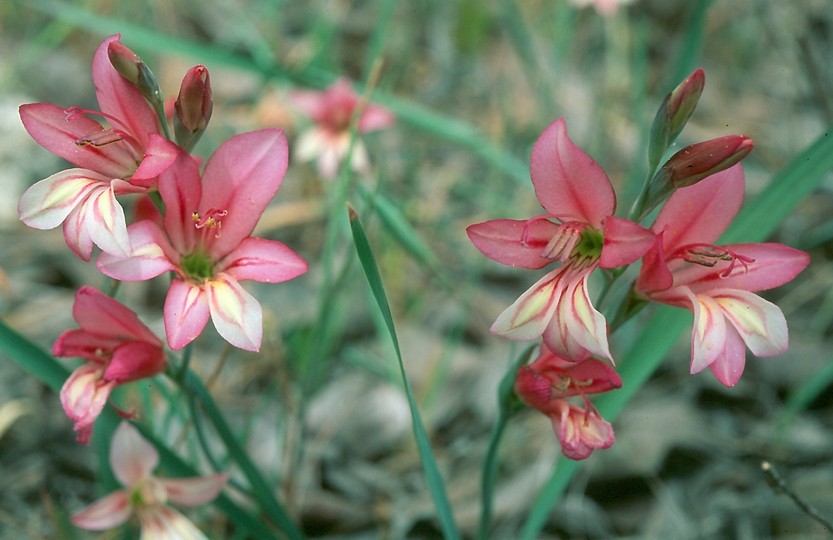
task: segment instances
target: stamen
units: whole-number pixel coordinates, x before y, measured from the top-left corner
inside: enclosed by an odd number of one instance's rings
[[[581,223],[573,222],[568,222],[560,225],[557,230],[541,253],[541,257],[553,260],[557,259],[565,262],[573,253],[575,247],[579,241],[582,232],[586,225]]]
[[[694,244],[680,248],[682,253],[678,256],[687,262],[710,268],[714,268],[721,262],[729,262],[728,267],[719,274],[719,277],[725,278],[732,274],[738,262],[743,266],[744,272],[748,270],[748,264],[755,262],[754,258],[738,254],[724,247],[707,244]]]
[[[195,228],[200,229],[204,228],[217,229],[214,237],[219,238],[221,234],[222,220],[221,218],[228,214],[228,210],[218,210],[211,207],[202,218],[198,212],[192,212],[192,218],[195,223]]]
[[[117,131],[110,129],[105,129],[105,130],[81,137],[75,141],[75,144],[79,146],[88,146],[101,147],[116,142],[124,140],[124,135]]]

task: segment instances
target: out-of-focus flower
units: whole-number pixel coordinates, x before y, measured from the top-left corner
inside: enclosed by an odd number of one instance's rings
[[[128,422],[122,422],[115,432],[110,449],[110,462],[114,475],[125,488],[111,493],[72,516],[71,521],[78,527],[90,530],[105,530],[124,524],[131,516],[136,515],[142,527],[141,540],[189,540],[206,539],[205,535],[187,518],[167,505],[168,501],[185,506],[196,506],[209,502],[218,496],[227,479],[227,474],[223,473],[200,477],[180,478],[159,478],[151,474],[159,460],[158,452]]]
[[[164,370],[167,365],[162,343],[138,318],[135,313],[114,299],[87,285],[77,291],[73,308],[73,316],[80,328],[66,331],[60,335],[53,346],[53,355],[59,357],[79,357],[88,361],[73,372],[64,384],[60,394],[62,405],[66,413],[73,420],[78,441],[84,445],[88,442],[95,421],[101,413],[113,389],[118,385],[152,376]]]
[[[628,219],[613,217],[616,201],[614,190],[602,168],[569,139],[564,119],[558,119],[549,126],[535,143],[531,158],[531,177],[538,199],[548,214],[525,220],[497,219],[469,226],[467,230],[469,238],[484,255],[502,264],[537,269],[558,261],[561,265],[543,277],[497,318],[490,331],[514,340],[532,340],[541,335],[549,349],[568,358],[580,358],[587,352],[610,360],[605,319],[591,304],[587,281],[596,267],[612,268],[637,261],[654,243],[654,234]]]
[[[634,2],[637,0],[570,0],[571,4],[577,7],[582,8],[593,6],[600,15],[605,16],[611,16],[617,11],[620,5],[626,5]]]
[[[353,90],[349,81],[342,77],[324,92],[310,91],[296,91],[290,94],[290,98],[294,105],[313,121],[314,125],[302,132],[297,143],[297,158],[302,161],[316,160],[319,174],[324,178],[330,179],[336,177],[340,165],[350,150],[351,141],[350,128],[351,122],[355,120],[357,133],[361,134],[387,128],[395,122],[394,116],[385,108],[371,104],[363,104]],[[366,149],[361,139],[352,142],[351,169],[362,173],[367,172],[370,164]],[[357,118],[353,118],[362,104],[363,106]]]
[[[307,270],[307,263],[281,242],[251,237],[254,227],[281,184],[287,167],[288,151],[284,133],[276,128],[237,135],[221,145],[209,160],[201,179],[197,163],[183,152],[160,177],[158,187],[167,212],[162,221],[144,220],[129,226],[128,232],[133,251],[127,257],[102,252],[96,266],[106,275],[124,281],[139,281],[149,279],[168,271],[175,272],[164,306],[164,318],[168,344],[173,349],[180,349],[197,337],[211,318],[219,334],[233,345],[248,350],[259,350],[262,336],[262,311],[259,302],[238,283],[244,279],[275,284],[299,276]]]
[[[789,345],[786,320],[778,307],[752,293],[773,288],[791,281],[809,262],[809,256],[804,252],[776,243],[751,243],[719,246],[714,243],[732,221],[740,207],[744,192],[744,177],[741,165],[737,164],[694,185],[677,190],[668,200],[651,228],[657,235],[656,245],[646,254],[636,285],[636,291],[650,300],[689,309],[694,315],[692,338],[691,372],[696,373],[708,367],[725,386],[734,386],[741,377],[745,364],[745,347],[758,357],[773,356],[784,352]]]
[[[564,360],[542,345],[540,354],[536,360],[518,370],[515,385],[515,392],[523,402],[547,415],[550,419],[565,456],[578,460],[586,458],[596,449],[609,448],[614,442],[613,426],[602,418],[586,396],[605,392],[622,387],[621,377],[604,361],[584,355],[575,361]],[[581,398],[583,406],[570,403],[566,399],[577,396]]]
[[[92,75],[101,112],[83,110],[76,107],[65,109],[50,103],[27,104],[20,107],[20,115],[25,128],[36,142],[48,150],[79,167],[59,172],[35,184],[22,195],[18,207],[20,218],[27,226],[39,229],[52,229],[63,223],[64,236],[69,247],[82,259],[89,260],[93,243],[104,251],[124,255],[130,251],[123,209],[115,198],[119,194],[144,192],[155,186],[156,177],[175,160],[176,147],[160,135],[156,116],[139,91],[120,75],[111,65],[108,55],[108,46],[120,38],[117,34],[106,39],[99,47],[93,59]],[[102,126],[92,115],[99,115],[108,121],[109,127]]]

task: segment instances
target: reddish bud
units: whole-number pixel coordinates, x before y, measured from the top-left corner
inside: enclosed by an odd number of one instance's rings
[[[662,167],[662,171],[666,171],[668,180],[674,189],[690,186],[711,175],[724,170],[739,162],[751,152],[754,146],[753,140],[745,136],[737,135],[731,135],[694,144],[684,148],[672,156],[666,164]]]
[[[663,154],[676,139],[686,124],[697,104],[704,88],[705,80],[705,73],[701,68],[691,74],[665,97],[656,115],[651,129],[649,147],[649,165],[653,171],[659,163]]]
[[[137,88],[145,99],[155,108],[162,105],[162,95],[156,77],[139,56],[118,40],[108,43],[108,57],[113,68],[127,81]]]
[[[179,94],[174,105],[174,123],[177,142],[184,148],[191,149],[206,128],[212,114],[213,106],[209,73],[205,66],[199,65],[190,69],[183,79]]]

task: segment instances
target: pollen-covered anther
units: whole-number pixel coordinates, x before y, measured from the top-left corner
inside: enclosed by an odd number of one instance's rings
[[[748,271],[748,265],[756,261],[754,258],[738,254],[726,248],[712,245],[703,244],[703,245],[688,246],[684,250],[683,260],[690,263],[712,268],[721,262],[729,262],[728,266],[718,275],[722,278],[725,278],[732,274],[736,267],[737,262],[741,264],[744,272]]]
[[[222,226],[222,218],[228,214],[228,210],[219,210],[211,208],[202,216],[197,212],[192,212],[192,218],[195,223],[195,228],[200,229],[204,228],[217,229],[215,237],[219,238]]]
[[[582,223],[568,222],[560,225],[557,230],[541,253],[541,257],[553,260],[557,259],[564,261],[571,256],[576,246],[580,239],[582,231],[587,226]]]
[[[80,138],[75,141],[75,144],[79,146],[88,146],[101,147],[116,142],[124,140],[124,135],[116,130],[110,129],[106,129]]]

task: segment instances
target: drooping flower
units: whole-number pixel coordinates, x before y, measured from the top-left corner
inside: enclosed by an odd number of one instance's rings
[[[565,360],[542,345],[540,355],[531,363],[518,369],[515,385],[515,392],[523,402],[547,415],[550,419],[565,456],[575,460],[585,459],[596,449],[609,448],[614,442],[614,433],[611,424],[602,418],[587,396],[612,390],[622,386],[621,378],[609,365],[602,361],[585,355],[575,360]],[[572,397],[581,397],[583,407],[567,400]]]
[[[595,267],[611,268],[628,264],[639,259],[653,243],[653,234],[630,220],[613,217],[616,205],[615,192],[603,169],[568,138],[564,119],[558,119],[549,126],[535,143],[531,158],[531,177],[538,199],[548,214],[525,220],[497,219],[469,226],[467,232],[471,241],[487,257],[506,265],[537,269],[559,261],[560,266],[544,276],[498,317],[490,331],[514,340],[532,340],[541,335],[549,349],[568,358],[578,358],[588,351],[593,355],[610,359],[605,318],[591,304],[587,280]]]
[[[89,286],[85,286],[77,291],[73,308],[73,316],[80,328],[66,331],[60,335],[53,346],[53,355],[57,357],[79,357],[88,361],[73,372],[63,386],[60,395],[62,405],[66,413],[73,421],[78,441],[84,445],[88,442],[95,421],[101,413],[113,389],[121,384],[150,377],[164,370],[167,365],[162,343],[138,318],[135,313],[114,299]]]
[[[809,262],[809,256],[804,252],[776,243],[757,243],[722,245],[714,244],[733,219],[740,207],[744,192],[744,176],[740,164],[687,187],[677,190],[668,200],[652,227],[658,240],[645,257],[635,290],[649,300],[689,309],[694,315],[692,342],[691,372],[696,373],[708,367],[725,386],[735,386],[744,370],[746,346],[755,356],[764,357],[783,353],[788,348],[788,334],[786,320],[778,307],[752,293],[777,287],[791,281]]]
[[[340,165],[350,150],[350,124],[358,109],[362,104],[346,78],[341,78],[324,92],[310,91],[297,91],[290,94],[290,98],[297,108],[313,121],[315,124],[301,134],[297,144],[297,158],[302,161],[317,160],[317,168],[320,175],[324,178],[330,179],[336,177]],[[394,116],[385,108],[371,104],[364,104],[359,116],[355,119],[357,133],[362,134],[386,128],[395,122]],[[366,173],[370,164],[366,149],[361,140],[357,139],[353,144],[350,164],[353,171]]]
[[[209,160],[201,179],[197,163],[185,153],[180,153],[174,163],[160,175],[158,187],[167,212],[162,221],[144,220],[131,225],[127,230],[133,250],[129,256],[101,253],[96,266],[106,275],[124,281],[139,281],[149,279],[168,271],[175,272],[164,306],[164,319],[168,344],[173,349],[181,349],[199,335],[210,317],[220,335],[233,345],[248,350],[259,350],[262,336],[262,313],[260,303],[238,283],[244,279],[275,284],[299,276],[307,270],[307,263],[281,242],[251,237],[254,227],[281,184],[287,167],[288,151],[284,133],[276,128],[236,135],[221,145]]]
[[[52,229],[63,223],[63,232],[68,246],[82,259],[89,260],[93,244],[107,252],[122,254],[129,252],[124,212],[115,195],[144,192],[155,186],[155,179],[175,159],[176,147],[160,135],[155,115],[138,90],[119,75],[111,64],[108,55],[108,45],[120,38],[115,35],[106,39],[98,48],[93,59],[92,75],[101,112],[89,111],[74,107],[67,109],[48,103],[36,103],[20,106],[20,115],[25,128],[36,142],[51,152],[78,166],[57,173],[35,184],[22,195],[18,207],[20,219],[28,226],[39,229]],[[110,126],[105,127],[91,116],[102,116]]]
[[[196,506],[209,502],[218,496],[227,479],[227,474],[221,473],[207,476],[183,478],[159,478],[151,474],[159,462],[158,451],[143,438],[135,428],[127,422],[122,422],[115,432],[110,449],[110,463],[114,474],[124,489],[113,492],[72,516],[71,521],[78,527],[89,530],[105,530],[124,524],[131,516],[136,515],[142,527],[141,536],[143,540],[179,539],[184,540],[197,540],[207,538],[189,519],[167,505],[168,501],[185,506]]]

